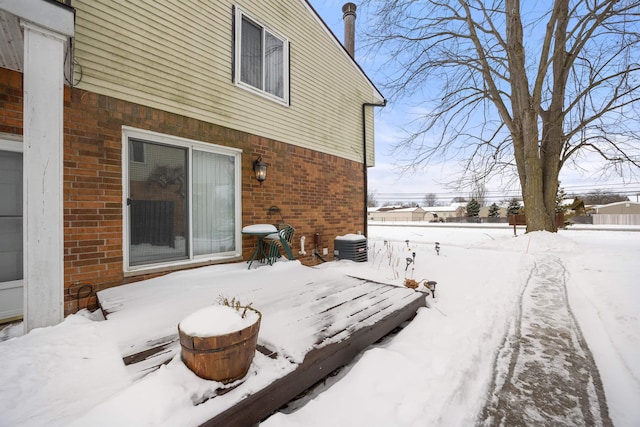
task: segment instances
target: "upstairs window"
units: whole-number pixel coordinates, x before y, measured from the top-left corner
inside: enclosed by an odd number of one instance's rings
[[[282,103],[288,104],[289,93],[289,54],[288,41],[283,37],[263,25],[236,7],[235,18],[235,71],[234,82],[240,86]]]

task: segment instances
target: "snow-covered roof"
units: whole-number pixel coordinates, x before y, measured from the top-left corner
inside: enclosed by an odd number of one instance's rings
[[[368,208],[368,212],[424,212],[425,210],[419,206],[413,207],[390,206],[383,206],[385,207]]]
[[[424,212],[424,209],[420,207],[410,207],[408,208],[400,208],[392,210],[392,212]]]
[[[434,206],[426,207],[425,209],[430,212],[455,212],[458,208],[466,206],[466,203],[452,203],[451,205],[447,206]]]
[[[640,205],[640,203],[628,201],[618,201],[620,202],[615,202],[607,204],[601,205],[594,205],[594,207],[599,208],[613,207],[616,206],[625,205],[629,206],[634,205]]]

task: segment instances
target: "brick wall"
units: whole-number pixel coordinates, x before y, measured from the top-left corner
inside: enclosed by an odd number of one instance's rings
[[[22,74],[2,68],[0,68],[0,132],[4,133],[22,135],[23,97]]]
[[[96,308],[95,291],[164,273],[124,278],[123,274],[122,219],[122,125],[242,149],[242,226],[254,223],[275,222],[280,218],[267,216],[269,207],[278,205],[285,220],[297,229],[293,239],[293,253],[299,258],[300,236],[306,236],[305,248],[308,256],[298,259],[308,265],[318,262],[311,257],[315,233],[319,233],[324,243],[318,249],[326,247],[332,259],[334,236],[363,230],[363,186],[362,165],[348,160],[244,133],[197,120],[76,89],[65,87],[64,110],[64,166],[65,314],[85,307]],[[0,68],[0,132],[22,134],[22,75]],[[268,165],[267,180],[261,185],[253,178],[252,163],[260,154]],[[248,259],[254,247],[255,239],[243,237],[243,258]]]

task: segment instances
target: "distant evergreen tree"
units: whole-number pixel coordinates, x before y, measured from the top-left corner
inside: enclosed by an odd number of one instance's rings
[[[491,218],[495,218],[500,217],[500,209],[496,203],[494,202],[493,204],[489,206],[488,216]]]
[[[475,198],[468,202],[468,203],[466,207],[467,217],[478,217],[479,215],[480,209],[481,207],[478,201]]]
[[[567,195],[565,191],[562,187],[558,187],[558,189],[555,202],[555,212],[558,213],[566,213],[567,207],[563,202],[567,197]]]
[[[507,208],[507,214],[510,215],[514,215],[519,213],[521,208],[520,201],[516,198],[512,198],[509,202],[509,204]]]

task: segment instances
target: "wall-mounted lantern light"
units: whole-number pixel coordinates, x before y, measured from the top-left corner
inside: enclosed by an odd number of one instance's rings
[[[253,163],[253,169],[255,176],[255,178],[260,182],[260,186],[266,179],[267,167],[266,163],[262,162],[262,158],[260,155]]]

